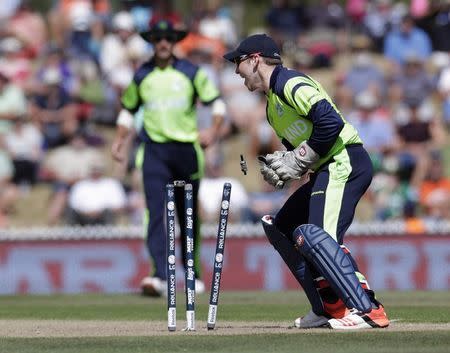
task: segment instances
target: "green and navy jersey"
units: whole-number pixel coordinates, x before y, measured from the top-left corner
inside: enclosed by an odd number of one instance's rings
[[[288,149],[293,149],[305,141],[321,158],[313,167],[315,169],[342,150],[346,145],[362,143],[355,128],[346,121],[334,104],[331,99],[319,83],[310,77],[297,71],[288,69],[280,65],[274,69],[270,79],[270,87],[267,97],[267,117],[270,124]]]
[[[139,107],[143,106],[143,128],[140,135],[143,140],[161,143],[173,141],[182,142],[197,142],[198,136],[196,109],[197,98],[204,104],[208,105],[219,97],[219,91],[212,81],[208,78],[204,70],[186,60],[175,58],[173,64],[163,68],[156,66],[153,60],[145,63],[136,71],[132,81],[124,92],[121,100],[123,107],[132,113],[138,112]]]

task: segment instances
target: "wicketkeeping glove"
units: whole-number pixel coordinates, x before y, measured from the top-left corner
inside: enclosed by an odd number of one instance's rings
[[[316,161],[318,161],[320,157],[305,141],[292,151],[284,152],[281,154],[276,152],[273,154],[266,155],[266,159],[268,163],[268,167],[276,173],[281,181],[285,182],[292,179],[300,179]]]
[[[260,166],[260,171],[263,176],[264,180],[270,184],[271,185],[281,190],[284,186],[284,182],[280,180],[279,176],[267,165],[267,162],[264,156],[259,156],[258,159]]]

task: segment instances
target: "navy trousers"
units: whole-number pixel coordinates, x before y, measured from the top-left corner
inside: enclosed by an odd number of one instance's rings
[[[152,142],[144,144],[144,153],[142,170],[145,196],[148,211],[147,224],[147,236],[146,243],[150,256],[153,261],[154,276],[166,281],[166,243],[167,239],[165,221],[165,202],[166,184],[178,180],[183,180],[193,185],[194,207],[194,249],[196,278],[200,277],[199,251],[200,243],[200,221],[198,215],[198,204],[197,200],[200,178],[203,174],[203,156],[200,147],[190,143],[171,142],[167,143],[156,143]],[[184,199],[183,188],[176,188],[175,193],[177,214],[181,231],[181,245],[183,264],[185,264],[185,231]]]
[[[342,246],[345,233],[353,220],[357,204],[369,186],[373,175],[372,163],[368,154],[362,145],[349,145],[311,176],[310,181],[294,192],[275,216],[275,226],[291,239],[293,231],[300,225],[305,223],[314,224],[322,228]],[[319,315],[324,313],[321,299],[316,289],[319,275],[314,266],[304,259],[304,271],[299,280],[311,303],[313,311]],[[360,272],[350,253],[348,258],[352,261],[357,276],[362,283],[367,283],[365,278]]]
[[[276,215],[275,226],[285,234],[290,235],[299,225],[307,223],[314,224],[324,229],[340,244],[342,244],[345,233],[352,222],[357,204],[369,186],[372,179],[373,171],[371,160],[368,154],[362,145],[350,145],[312,175],[310,181],[294,192]]]

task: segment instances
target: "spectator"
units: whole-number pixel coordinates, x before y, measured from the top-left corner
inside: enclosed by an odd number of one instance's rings
[[[12,129],[13,121],[18,118],[26,114],[26,108],[27,104],[25,96],[21,88],[19,87],[10,80],[7,74],[3,72],[3,66],[0,72],[0,133],[6,133]]]
[[[208,0],[206,7],[205,16],[200,20],[199,25],[199,33],[205,36],[216,39],[220,40],[226,46],[230,46],[234,44],[237,40],[236,26],[228,16],[220,12],[222,1],[220,0]]]
[[[93,164],[89,168],[89,174],[88,178],[77,181],[70,190],[68,202],[69,208],[69,223],[83,225],[104,225],[116,223],[117,218],[126,206],[126,194],[120,182],[104,175],[105,169],[103,162]]]
[[[88,28],[92,21],[96,16],[105,19],[109,12],[110,8],[109,0],[56,0],[48,16],[49,25],[51,34],[51,38],[55,41],[58,46],[63,47],[67,44],[67,35],[70,34],[74,30],[84,30]]]
[[[77,112],[76,107],[72,99],[65,91],[62,86],[62,78],[59,70],[55,68],[49,68],[43,73],[42,80],[44,85],[42,93],[33,97],[30,108],[31,117],[41,130],[44,136],[44,143],[46,148],[53,148],[67,143],[70,138],[78,128]]]
[[[356,31],[359,31],[364,18],[365,18],[367,9],[368,1],[366,0],[348,0],[346,4],[346,13],[350,19],[351,20],[351,24],[355,27]]]
[[[450,4],[448,1],[432,0],[428,13],[419,22],[420,26],[430,35],[434,51],[450,52]]]
[[[146,30],[148,26],[148,23],[152,26],[158,22],[162,20],[166,20],[172,23],[175,27],[179,27],[182,23],[182,18],[180,14],[175,10],[174,1],[172,0],[155,0],[153,10],[152,16],[150,22],[145,23],[145,27],[142,31]]]
[[[356,105],[356,110],[349,114],[348,119],[356,129],[359,135],[364,142],[364,145],[372,158],[379,158],[385,153],[389,153],[396,149],[397,146],[396,142],[395,126],[391,121],[379,107],[379,102],[375,94],[369,91],[364,91],[356,95],[355,101]]]
[[[22,88],[25,88],[27,80],[31,77],[32,69],[30,58],[24,57],[22,50],[23,46],[21,41],[15,37],[11,36],[0,40],[0,67],[3,73],[14,83]]]
[[[72,4],[69,14],[69,24],[66,28],[66,38],[67,43],[65,47],[66,52],[68,52],[70,56],[77,57],[87,56],[92,57],[90,45],[91,39],[91,27],[94,21],[95,17],[93,6],[88,2],[72,1],[73,5]]]
[[[290,0],[272,0],[271,5],[265,15],[265,22],[271,35],[277,43],[282,43],[287,40],[291,40],[295,41],[302,31],[307,25],[305,13],[305,9],[301,6],[293,6]]]
[[[377,66],[370,51],[370,40],[365,36],[358,36],[353,39],[352,45],[353,53],[353,61],[351,66],[345,76],[344,82],[344,86],[350,89],[353,96],[359,93],[370,90],[373,93],[380,98],[384,96],[386,87],[386,83],[383,74]]]
[[[413,54],[417,55],[420,59],[425,60],[431,55],[432,48],[430,39],[426,32],[416,26],[412,17],[408,15],[403,17],[399,28],[394,28],[390,30],[386,36],[384,47],[384,55],[391,60],[395,68],[396,66],[404,64],[405,60],[407,56]]]
[[[53,191],[50,200],[48,211],[48,224],[54,225],[60,222],[66,208],[68,195],[70,189],[75,182],[85,179],[89,176],[89,169],[92,165],[99,164],[103,157],[101,153],[96,148],[90,147],[87,143],[86,135],[80,131],[71,137],[69,144],[55,148],[46,155],[41,173],[44,179],[51,182]]]
[[[199,52],[206,53],[212,56],[213,61],[213,65],[217,68],[221,66],[222,60],[222,56],[225,52],[225,46],[220,39],[210,37],[203,34],[199,32],[199,26],[200,18],[194,17],[191,22],[190,30],[186,38],[179,42],[174,50],[182,57],[186,57]]]
[[[426,213],[424,214],[424,218],[429,221],[450,221],[450,191],[442,189],[437,189],[430,194],[427,198],[427,204]]]
[[[390,156],[383,161],[382,166],[374,176],[372,183],[369,189],[368,197],[374,214],[373,219],[382,220],[402,219],[406,217],[410,217],[414,215],[417,201],[416,193],[410,184],[411,174],[411,163],[406,163],[406,158],[400,159],[396,156]]]
[[[221,203],[222,190],[224,183],[228,182],[232,184],[231,198],[230,202],[232,206],[229,217],[231,222],[240,222],[244,220],[247,213],[249,199],[246,191],[242,184],[238,179],[224,176],[223,169],[224,162],[222,156],[212,153],[206,153],[206,160],[205,165],[206,169],[205,174],[199,189],[199,203],[201,218],[204,222],[216,223],[218,219]],[[209,148],[208,152],[212,151]]]
[[[442,144],[445,138],[444,131],[438,118],[435,113],[434,107],[430,104],[424,104],[419,108],[415,107],[410,109],[408,115],[405,115],[405,120],[396,119],[396,130],[402,144],[402,148],[412,153],[414,151],[421,153],[424,148],[437,147]]]
[[[419,19],[427,15],[430,9],[430,1],[428,0],[411,0],[410,5],[410,12],[412,17],[416,19]]]
[[[28,57],[33,58],[39,56],[45,46],[48,39],[47,27],[44,19],[40,13],[31,9],[29,2],[29,0],[21,0],[18,8],[12,17],[8,19],[6,26],[8,32],[20,40],[24,46],[24,48]]]
[[[331,0],[320,0],[309,5],[307,12],[310,22],[311,29],[320,28],[327,29],[331,31],[338,31],[344,28],[345,24],[345,12],[343,8],[337,1]]]
[[[79,88],[78,78],[73,70],[69,61],[68,61],[62,48],[55,46],[53,43],[48,45],[38,65],[35,76],[32,79],[28,85],[27,89],[32,94],[40,94],[44,90],[43,87],[44,74],[49,70],[56,70],[59,74],[61,78],[60,83],[65,93],[69,95],[75,95]]]
[[[107,34],[103,41],[100,54],[100,67],[102,71],[110,82],[111,78],[115,71],[119,70],[131,72],[129,75],[131,78],[133,70],[132,55],[130,55],[130,50],[133,46],[140,45],[146,47],[147,45],[139,35],[135,32],[135,28],[133,18],[130,13],[122,11],[114,15],[112,22],[113,33]],[[114,56],[110,54],[114,52]]]
[[[382,52],[383,48],[384,39],[390,28],[391,24],[391,13],[392,9],[391,0],[376,0],[369,3],[367,8],[367,12],[363,20],[364,26],[367,33],[373,42],[374,43],[374,47],[377,52]]]
[[[153,7],[156,1],[151,2],[144,0],[127,0],[125,1],[121,1],[121,6],[123,10],[131,13],[133,17],[134,22],[136,26],[137,31],[144,31],[147,27],[153,15],[154,10]]]
[[[34,185],[37,180],[39,166],[43,153],[42,149],[43,141],[43,136],[37,127],[33,124],[25,120],[28,116],[22,115],[15,118],[14,121],[13,128],[4,135],[5,146],[11,157],[14,167],[14,172],[12,180],[16,185],[27,187]]]
[[[323,0],[310,4],[307,11],[309,27],[308,32],[298,38],[298,46],[305,48],[312,57],[312,67],[318,68],[323,67],[330,67],[334,56],[338,51],[347,48],[345,25],[345,13],[343,8],[337,1],[329,0]]]
[[[401,71],[394,80],[393,84],[399,86],[402,96],[403,101],[409,108],[419,108],[424,104],[429,103],[429,98],[434,90],[435,88],[432,80],[424,68],[423,62],[417,54],[412,54],[405,56],[404,63],[401,68]]]
[[[444,122],[449,129],[450,127],[450,55],[446,53],[448,65],[442,70],[438,77],[437,89],[441,100],[441,106],[443,114],[443,118]]]
[[[444,163],[442,153],[437,150],[430,151],[430,153],[426,176],[420,186],[420,202],[424,209],[425,216],[428,218],[437,220],[444,219],[450,220],[450,179],[445,174]]]
[[[17,186],[14,185],[11,180],[12,180],[14,169],[12,162],[9,156],[3,148],[3,141],[0,134],[0,228],[3,228],[9,226],[9,217],[8,215],[12,210],[17,200],[19,195]]]
[[[95,17],[92,21],[90,28],[90,35],[89,39],[88,46],[89,55],[93,58],[97,64],[100,59],[101,47],[103,42],[106,35],[106,26],[104,22],[101,17]]]

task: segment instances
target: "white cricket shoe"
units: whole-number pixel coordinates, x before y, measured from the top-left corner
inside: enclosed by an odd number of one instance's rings
[[[167,296],[167,281],[161,280],[160,278],[156,277],[152,277],[146,276],[148,277],[143,278],[141,282],[141,289],[142,295],[147,296],[156,297]]]
[[[368,313],[362,313],[356,310],[357,309],[352,309],[349,314],[344,317],[340,319],[330,319],[328,322],[329,327],[333,329],[344,330],[373,329],[371,328],[386,328],[389,324],[389,320],[385,312],[384,307],[380,304],[378,308],[374,309]]]
[[[295,319],[294,324],[295,327],[303,329],[315,328],[327,326],[329,319],[324,316],[320,316],[316,314],[311,310],[306,316]]]

